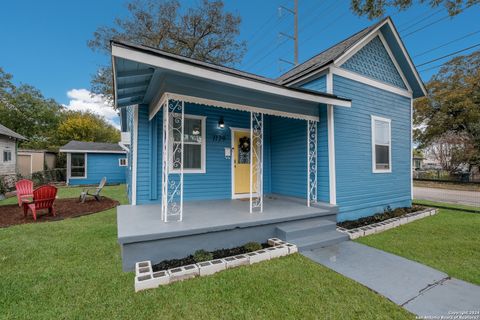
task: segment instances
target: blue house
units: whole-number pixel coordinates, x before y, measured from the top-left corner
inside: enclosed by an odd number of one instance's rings
[[[390,18],[386,18],[348,38],[290,70],[276,80],[168,53],[149,47],[117,41],[111,41],[116,106],[121,110],[123,131],[130,136],[127,177],[129,205],[118,208],[118,235],[122,250],[124,270],[131,269],[134,262],[150,258],[153,262],[169,258],[180,258],[198,249],[212,249],[237,245],[250,241],[265,241],[267,237],[276,236],[297,243],[301,249],[325,245],[344,240],[344,236],[335,232],[335,222],[368,216],[392,208],[411,206],[412,196],[411,162],[412,148],[412,100],[425,95],[425,88]]]
[[[126,156],[126,151],[118,144],[74,141],[71,141],[59,149],[60,152],[66,153],[67,159],[67,171],[66,176],[68,185],[74,186],[79,185],[98,185],[103,176],[107,178],[107,184],[118,184],[126,182],[126,170],[128,162]]]

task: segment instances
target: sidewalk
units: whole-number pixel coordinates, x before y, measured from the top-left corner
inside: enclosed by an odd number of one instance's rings
[[[419,316],[451,316],[452,312],[471,311],[480,311],[480,286],[452,278],[446,274],[430,267],[380,250],[350,241],[346,241],[334,246],[302,252],[304,256],[364,285],[382,295],[411,312]]]

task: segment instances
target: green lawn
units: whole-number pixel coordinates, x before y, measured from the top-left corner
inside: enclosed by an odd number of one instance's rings
[[[378,234],[356,240],[364,244],[411,259],[430,266],[446,273],[450,276],[480,285],[480,231],[480,215],[475,213],[468,213],[456,210],[440,209],[439,214]]]
[[[210,277],[199,278],[135,294],[133,284],[134,274],[121,272],[121,257],[116,238],[115,208],[101,213],[55,222],[21,225],[0,230],[0,318],[41,319],[153,319],[188,318],[192,319],[229,318],[273,318],[396,319],[414,318],[411,314],[370,290],[298,254],[250,266],[225,271]],[[105,195],[125,202],[123,186],[105,188]],[[78,196],[79,188],[62,188],[59,193],[60,197]]]

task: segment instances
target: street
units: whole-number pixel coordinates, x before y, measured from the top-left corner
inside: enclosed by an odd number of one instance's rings
[[[453,203],[467,205],[476,207],[480,207],[480,192],[470,191],[450,190],[446,189],[434,188],[414,187],[414,198],[421,200],[427,200],[439,202]]]

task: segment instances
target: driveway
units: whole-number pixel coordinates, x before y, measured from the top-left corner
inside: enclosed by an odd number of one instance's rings
[[[470,191],[451,190],[447,189],[434,188],[414,187],[414,198],[417,199],[434,201],[439,202],[453,203],[467,205],[476,207],[480,207],[480,192]]]
[[[380,250],[350,241],[346,241],[329,247],[302,252],[304,256],[368,287],[415,314],[419,316],[453,316],[455,312],[480,311],[480,286],[459,280],[451,278],[446,274],[430,267],[421,264]]]

